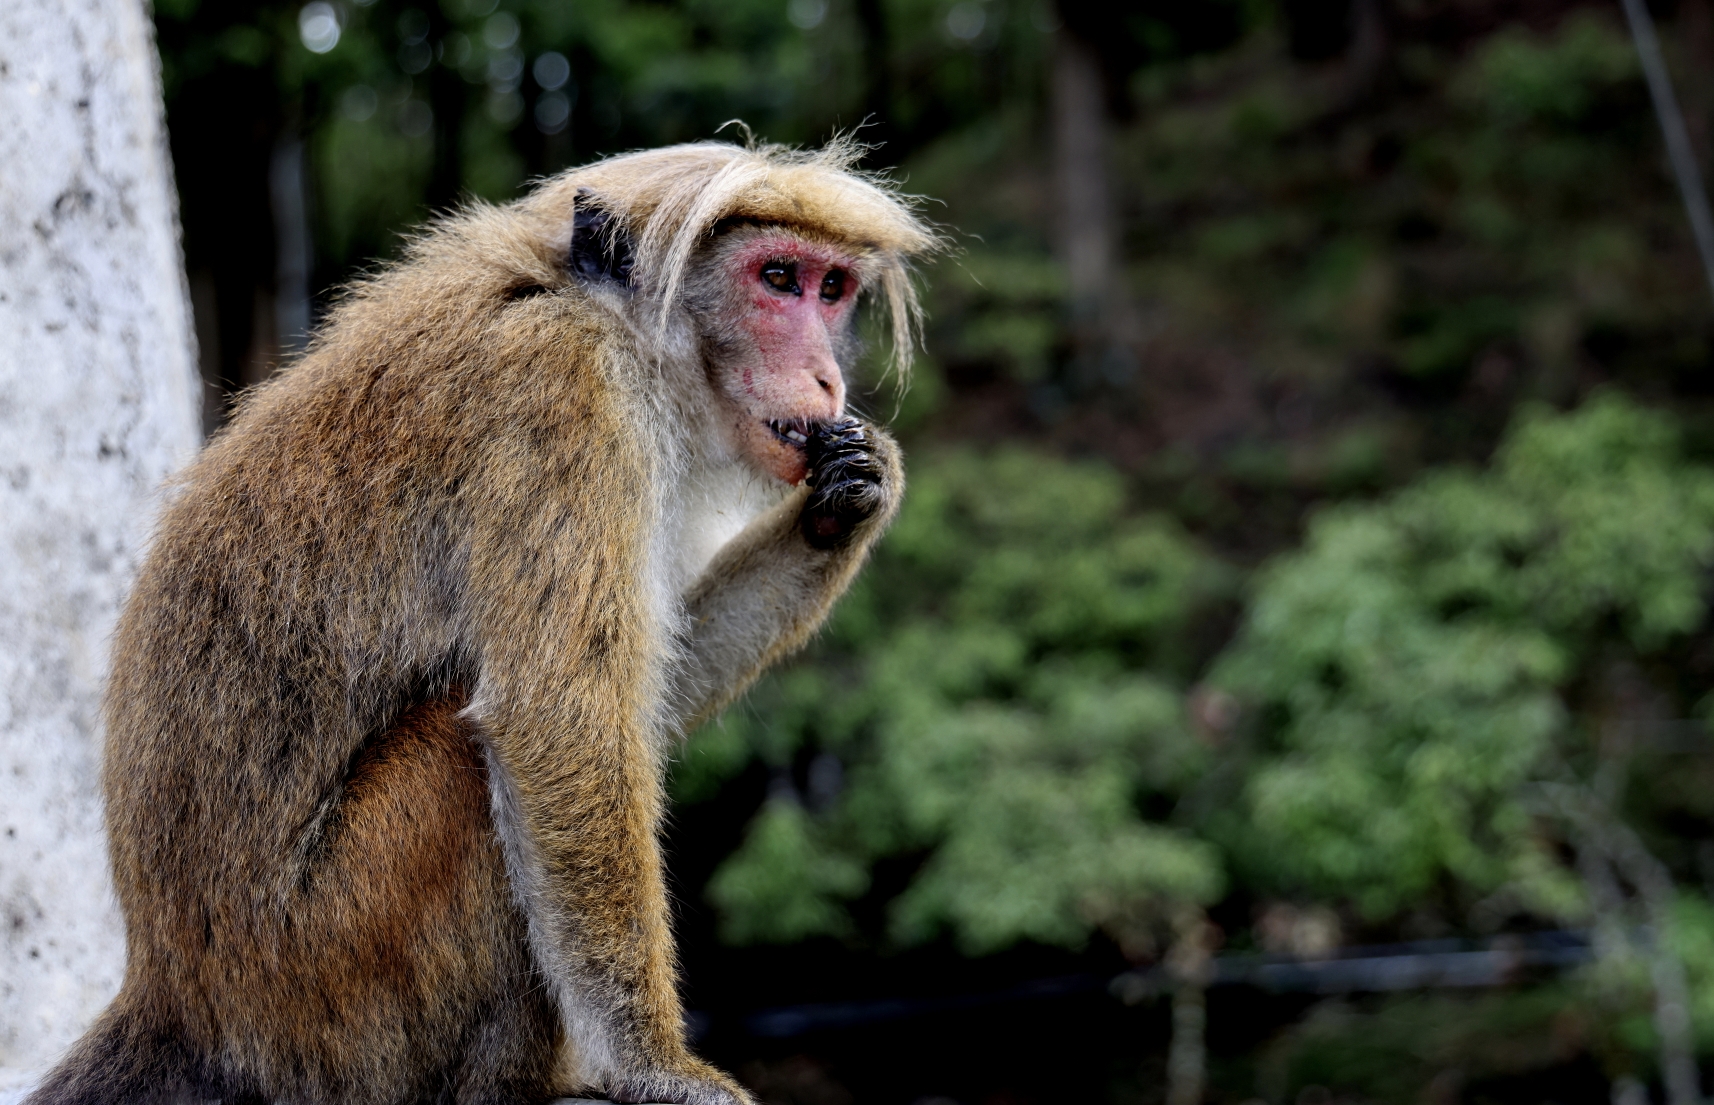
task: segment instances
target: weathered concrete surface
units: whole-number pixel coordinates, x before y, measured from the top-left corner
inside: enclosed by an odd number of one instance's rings
[[[138,561],[158,485],[199,443],[194,353],[152,31],[141,0],[0,0],[0,1069],[0,1093],[51,1064],[116,991],[122,967],[121,928],[108,883],[97,792],[98,702],[114,619]]]

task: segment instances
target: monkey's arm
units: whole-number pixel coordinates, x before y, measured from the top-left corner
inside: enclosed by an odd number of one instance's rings
[[[744,691],[768,667],[804,644],[828,615],[895,514],[905,484],[899,450],[889,437],[872,427],[850,420],[820,430],[810,443],[810,474],[804,487],[758,519],[722,549],[685,597],[686,635],[679,663],[675,666],[672,704],[678,709],[677,732],[687,734]]]
[[[661,752],[655,731],[659,684],[646,678],[661,650],[650,597],[636,568],[650,539],[646,497],[636,493],[653,475],[623,408],[594,380],[567,375],[554,404],[542,404],[532,392],[505,416],[504,431],[485,436],[480,462],[468,465],[480,511],[474,512],[463,599],[481,669],[464,717],[475,727],[485,750],[494,824],[540,980],[558,1003],[565,1034],[564,1069],[567,1082],[618,1102],[664,1102],[679,1105],[754,1105],[740,1085],[689,1052],[676,982],[670,918],[657,835],[663,802]]]

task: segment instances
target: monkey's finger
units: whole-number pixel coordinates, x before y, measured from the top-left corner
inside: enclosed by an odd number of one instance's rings
[[[858,482],[877,484],[882,483],[880,470],[868,456],[858,458],[843,458],[825,464],[814,472],[810,484],[817,490],[827,490],[840,485]]]
[[[874,481],[858,478],[852,478],[818,488],[810,503],[811,509],[819,509],[830,506],[837,508],[849,504],[855,506],[866,506],[878,497],[879,489]]]
[[[817,467],[823,458],[856,449],[867,450],[867,437],[862,423],[854,419],[844,419],[835,422],[818,425],[812,432],[806,444],[806,452],[811,470]]]
[[[867,478],[874,482],[880,482],[882,468],[874,454],[866,444],[862,447],[844,448],[823,453],[810,462],[811,485],[819,487],[825,484],[855,477]]]

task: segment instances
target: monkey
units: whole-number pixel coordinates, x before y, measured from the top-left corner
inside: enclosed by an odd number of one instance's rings
[[[300,358],[251,391],[174,486],[114,637],[102,778],[112,877],[125,922],[127,961],[119,994],[28,1100],[34,1105],[204,1100],[352,1105],[534,1103],[573,1093],[602,1093],[616,1102],[739,1105],[753,1098],[686,1044],[658,835],[673,744],[815,633],[894,515],[904,488],[900,449],[883,430],[846,412],[860,298],[884,306],[900,373],[921,328],[912,268],[943,241],[894,184],[852,168],[861,148],[839,139],[818,152],[710,141],[614,156],[549,179],[509,206],[471,204],[416,233],[398,261],[355,281],[331,308]]]

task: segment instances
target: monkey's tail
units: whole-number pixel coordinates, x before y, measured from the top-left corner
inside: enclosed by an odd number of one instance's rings
[[[181,1100],[198,1080],[183,1041],[175,1034],[154,1027],[120,995],[21,1105],[130,1105]]]

